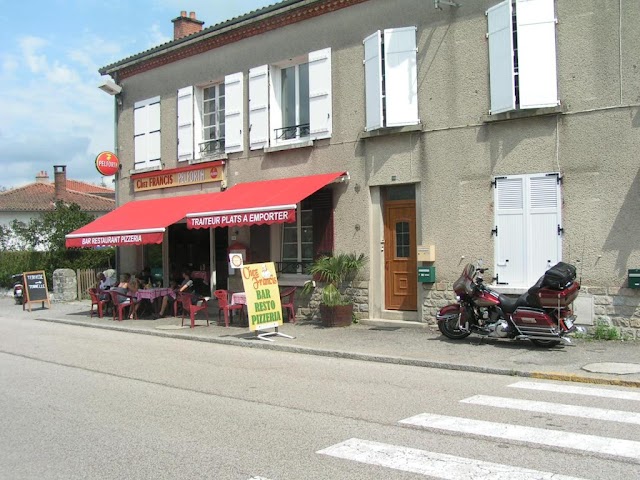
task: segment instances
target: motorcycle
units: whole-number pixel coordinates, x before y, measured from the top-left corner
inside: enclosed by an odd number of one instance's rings
[[[16,305],[23,305],[23,292],[24,288],[22,283],[23,279],[23,274],[16,274],[12,275],[13,287],[13,295]]]
[[[452,286],[459,302],[442,307],[437,314],[438,327],[442,334],[451,339],[457,340],[465,338],[472,333],[498,338],[508,338],[518,340],[528,340],[539,347],[551,347],[561,344],[571,344],[571,340],[565,335],[575,331],[585,332],[582,327],[577,327],[571,305],[578,296],[580,285],[575,279],[575,266],[560,262],[549,270],[526,292],[517,298],[506,297],[484,285],[483,274],[489,269],[467,264],[460,277]]]

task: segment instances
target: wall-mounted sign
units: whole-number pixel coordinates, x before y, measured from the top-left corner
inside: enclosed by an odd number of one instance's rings
[[[169,170],[162,172],[152,172],[133,176],[133,184],[135,192],[150,190],[183,186],[213,182],[219,182],[223,180],[223,166],[219,164],[212,166],[192,166],[184,168]]]
[[[113,152],[103,151],[96,157],[95,162],[96,168],[101,175],[106,176],[111,176],[118,172],[120,167],[120,163],[118,158]]]

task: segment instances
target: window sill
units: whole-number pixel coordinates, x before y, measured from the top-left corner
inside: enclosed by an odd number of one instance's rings
[[[382,127],[374,130],[366,131],[366,130],[360,134],[360,138],[363,139],[378,137],[388,135],[392,135],[405,133],[412,132],[417,132],[422,131],[423,127],[422,123],[416,123],[418,124],[393,127]]]
[[[509,120],[545,116],[554,115],[564,113],[565,109],[562,105],[554,107],[541,108],[535,109],[517,110],[495,114],[482,115],[482,123],[491,123]]]
[[[508,295],[520,295],[528,291],[528,288],[522,287],[517,287],[506,285],[498,285],[492,284],[488,286],[498,293]]]
[[[311,140],[303,140],[294,143],[290,143],[272,146],[273,147],[264,147],[264,153],[270,153],[300,148],[304,148],[313,147],[315,141]]]
[[[129,174],[132,175],[143,173],[158,171],[162,170],[162,165],[158,165],[158,166],[149,167],[137,169],[133,169],[129,170]]]
[[[191,159],[187,162],[191,165],[210,162],[215,161],[223,160],[227,160],[228,158],[228,154],[226,153],[218,153],[220,154],[210,155],[197,159]]]
[[[280,286],[289,286],[304,287],[305,283],[312,280],[312,278],[310,275],[302,274],[279,274],[278,277],[278,282]]]

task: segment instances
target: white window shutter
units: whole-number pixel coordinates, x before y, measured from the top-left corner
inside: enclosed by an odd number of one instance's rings
[[[160,96],[151,98],[134,103],[134,168],[137,169],[151,167],[161,164],[160,106]]]
[[[243,109],[244,105],[243,98],[243,74],[241,72],[225,76],[225,153],[240,152],[244,150],[243,137]]]
[[[177,91],[177,126],[178,130],[177,134],[178,142],[178,161],[192,160],[194,157],[193,113],[193,86],[188,87],[182,88]]]
[[[269,90],[268,75],[269,71],[267,65],[263,65],[249,70],[249,127],[250,149],[254,150],[263,148],[268,145],[269,139]]]
[[[309,53],[309,94],[310,126],[310,139],[330,138],[332,133],[332,75],[331,52],[330,48],[320,50]]]
[[[147,107],[148,113],[149,130],[147,146],[147,167],[159,166],[161,162],[161,137],[160,132],[161,124],[160,97],[156,97],[155,101],[151,102]]]
[[[561,225],[561,193],[557,175],[552,174],[530,175],[528,181],[528,229],[529,261],[527,271],[527,284],[533,284],[549,268],[561,260],[562,244],[562,236],[558,233]]]
[[[496,114],[513,110],[516,106],[514,73],[512,11],[511,0],[507,0],[487,10],[488,28],[490,91],[490,114]]]
[[[498,282],[514,286],[525,286],[526,280],[525,272],[527,247],[524,241],[525,235],[525,179],[523,175],[505,178],[495,178],[496,183],[494,203],[495,217],[495,227],[497,231],[494,238],[495,257],[495,272],[498,277]]]
[[[381,128],[383,126],[382,91],[382,63],[381,40],[381,32],[378,31],[364,39],[364,64],[365,76],[366,116],[365,129],[369,131]]]
[[[403,28],[384,29],[385,96],[385,104],[386,108],[385,123],[386,127],[405,125],[419,124],[418,111],[417,81],[416,42],[416,27],[403,27]]]
[[[556,27],[554,5],[554,0],[518,0],[516,4],[518,52],[519,97],[520,108],[532,108],[553,107],[558,105],[556,50]]]

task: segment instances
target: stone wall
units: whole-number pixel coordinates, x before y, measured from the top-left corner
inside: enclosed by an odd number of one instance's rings
[[[77,300],[77,279],[75,271],[71,269],[58,269],[53,272],[52,280],[53,286],[53,291],[52,300],[56,302],[65,302]]]
[[[300,294],[302,289],[298,289],[295,300],[296,310],[296,317],[309,321],[315,321],[319,320],[319,308],[321,296],[321,290],[317,287],[310,296]],[[357,319],[369,318],[369,291],[367,282],[359,282],[344,290],[344,293],[352,298],[354,302],[354,314]]]

